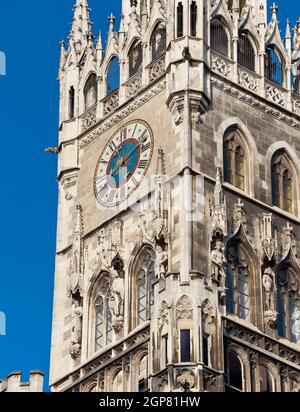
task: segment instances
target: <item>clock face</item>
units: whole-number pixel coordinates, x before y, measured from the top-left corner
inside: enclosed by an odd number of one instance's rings
[[[109,141],[104,149],[98,162],[97,167],[95,172],[94,185],[95,196],[100,204],[107,207],[115,206],[126,200],[130,195],[140,184],[147,171],[152,158],[153,148],[153,136],[149,125],[142,121],[138,120],[129,123],[119,130]]]

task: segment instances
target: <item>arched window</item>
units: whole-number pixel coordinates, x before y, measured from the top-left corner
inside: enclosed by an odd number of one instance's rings
[[[143,56],[142,55],[142,46],[141,41],[136,40],[138,41],[135,41],[131,48],[129,52],[129,77],[131,77],[135,75],[142,67]]]
[[[227,291],[226,298],[226,302],[227,312],[235,315],[244,320],[250,320],[250,307],[251,309],[250,300],[250,276],[253,271],[251,268],[251,263],[244,248],[241,243],[236,243],[228,247],[228,269],[226,275],[226,287]]]
[[[151,41],[152,61],[153,61],[157,59],[165,52],[166,46],[166,29],[164,24],[163,23],[159,23],[156,27],[151,37]]]
[[[270,371],[266,366],[262,365],[260,365],[259,368],[259,374],[260,388],[260,392],[265,392],[263,393],[270,392],[275,392],[274,387],[274,379]]]
[[[106,80],[107,94],[109,94],[119,88],[120,82],[120,69],[119,60],[117,56],[114,56],[111,60],[108,67],[106,76]]]
[[[274,48],[270,46],[271,47],[268,47],[266,51],[265,64],[265,76],[270,80],[280,85],[283,85],[283,70],[281,61],[276,52]]]
[[[238,63],[242,66],[249,69],[250,70],[255,71],[255,52],[251,40],[250,42],[249,36],[245,33],[241,33],[239,37],[238,46]]]
[[[89,77],[85,85],[84,89],[85,109],[86,110],[87,110],[93,106],[97,101],[97,78],[96,74],[92,73]]]
[[[300,344],[300,291],[298,277],[294,270],[290,267],[285,267],[278,271],[277,311],[278,311],[278,335],[289,340],[294,343]]]
[[[183,35],[183,6],[182,2],[179,2],[177,8],[177,37],[182,37]]]
[[[276,152],[272,159],[271,171],[272,175],[272,201],[273,205],[279,207],[284,210],[290,213],[295,213],[295,180],[294,176],[292,172],[292,166],[289,157],[284,150]]]
[[[92,329],[91,332],[91,336],[93,336],[93,348],[92,352],[100,350],[112,342],[113,335],[112,314],[110,302],[110,279],[108,274],[102,274],[98,280],[95,284],[94,288],[91,295],[91,306],[90,321]]]
[[[148,356],[144,356],[140,361],[139,367],[138,370],[138,390],[139,392],[143,392],[147,391],[148,387]]]
[[[121,369],[115,376],[113,380],[112,388],[112,392],[118,392],[116,393],[122,392],[124,391],[123,386],[123,372]]]
[[[75,114],[75,90],[73,86],[71,86],[69,90],[69,119],[73,119]]]
[[[222,24],[221,20],[217,19],[214,19],[211,23],[211,48],[221,54],[225,56],[228,56],[228,46],[229,42],[228,40],[228,36],[223,24]]]
[[[224,135],[223,152],[224,178],[225,182],[229,183],[242,190],[246,190],[246,164],[247,160],[246,156],[244,143],[241,135],[237,129],[231,129]]]
[[[190,34],[192,37],[196,37],[197,33],[197,6],[196,1],[192,1],[190,8]]]
[[[230,351],[228,352],[227,361],[227,379],[229,387],[229,391],[242,391],[244,390],[243,379],[243,367],[242,363],[240,359],[234,351]]]
[[[151,315],[153,311],[154,299],[154,284],[156,280],[155,269],[155,256],[154,251],[150,248],[145,248],[139,256],[137,260],[138,262],[136,268],[136,315],[137,313],[136,322],[136,326],[141,324],[150,319]]]

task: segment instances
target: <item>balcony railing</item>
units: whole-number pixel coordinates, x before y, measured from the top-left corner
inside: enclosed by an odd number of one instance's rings
[[[117,89],[109,95],[104,98],[102,102],[103,102],[103,112],[104,116],[109,114],[110,113],[119,106],[119,89]]]
[[[259,92],[258,91],[259,83],[260,76],[256,73],[244,67],[240,66],[239,66],[238,71],[238,77],[239,85],[255,93]]]
[[[142,71],[141,71],[136,74],[136,75],[132,77],[125,83],[126,91],[126,98],[129,99],[135,96],[142,88]]]
[[[165,55],[164,53],[161,57],[154,61],[150,63],[146,69],[148,71],[148,75],[149,83],[151,83],[153,82],[162,76],[165,72]]]
[[[97,106],[96,104],[92,106],[92,107],[82,114],[81,118],[82,124],[82,130],[84,131],[86,130],[96,123],[97,119],[96,118],[96,114]]]
[[[281,106],[285,106],[286,102],[286,92],[284,88],[270,81],[266,80],[265,82],[265,86],[266,98],[274,103],[275,103]]]

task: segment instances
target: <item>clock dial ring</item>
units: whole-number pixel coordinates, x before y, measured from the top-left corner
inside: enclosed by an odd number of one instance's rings
[[[98,161],[94,177],[94,193],[97,200],[102,206],[107,207],[116,206],[126,201],[139,186],[145,176],[146,175],[152,159],[154,142],[152,131],[148,123],[142,120],[134,120],[127,123],[122,127],[109,139],[104,148]]]

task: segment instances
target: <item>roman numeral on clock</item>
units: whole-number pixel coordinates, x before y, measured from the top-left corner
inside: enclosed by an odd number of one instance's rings
[[[117,148],[114,142],[112,141],[109,145],[110,150],[113,152],[115,152]]]
[[[109,188],[108,184],[106,183],[103,187],[98,194],[98,196],[102,199],[103,199],[107,192]]]
[[[142,146],[141,151],[143,153],[148,150],[149,150],[151,145],[149,141],[147,144]]]
[[[113,202],[116,192],[116,190],[111,190],[110,195],[109,193],[108,201],[109,203]]]
[[[98,176],[96,179],[96,183],[97,185],[101,184],[101,183],[106,177],[105,173],[104,175]]]
[[[127,128],[126,128],[122,130],[120,134],[120,142],[122,142],[126,140],[127,138]]]
[[[146,169],[148,161],[147,163],[147,160],[140,160],[139,165],[138,163],[138,168],[141,169]]]
[[[143,143],[147,140],[148,136],[148,132],[147,129],[145,129],[142,134],[139,138],[139,142],[142,143]]]

